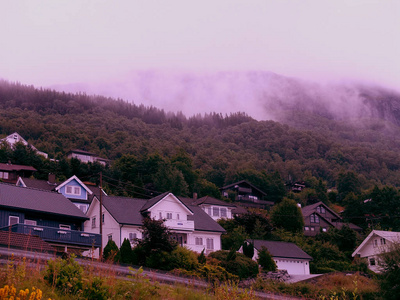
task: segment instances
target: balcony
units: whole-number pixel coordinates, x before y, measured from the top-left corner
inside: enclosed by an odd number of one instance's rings
[[[169,229],[174,230],[193,231],[194,231],[194,221],[192,220],[184,220],[170,219],[166,219],[164,223]]]
[[[27,234],[34,235],[39,237],[45,241],[51,243],[55,243],[65,245],[72,245],[91,248],[92,247],[100,247],[101,243],[101,236],[98,234],[88,233],[81,231],[63,229],[52,227],[40,226],[21,224],[13,224],[15,225],[0,228],[0,230],[5,231],[11,231],[17,233]]]

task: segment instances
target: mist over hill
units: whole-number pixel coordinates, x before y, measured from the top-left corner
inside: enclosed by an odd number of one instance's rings
[[[166,111],[181,112],[187,116],[213,112],[221,113],[244,112],[258,120],[268,120],[285,121],[289,111],[301,111],[336,120],[349,120],[377,118],[392,122],[396,125],[400,124],[400,93],[389,89],[365,83],[345,81],[333,83],[320,83],[282,76],[271,72],[249,71],[202,73],[154,71],[137,71],[115,79],[102,82],[52,86],[55,90],[70,92],[82,92],[118,98],[137,104],[151,105]]]

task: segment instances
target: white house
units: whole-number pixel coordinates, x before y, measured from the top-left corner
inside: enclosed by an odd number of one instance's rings
[[[220,219],[232,219],[233,217],[233,213],[232,213],[237,207],[236,205],[223,201],[217,199],[209,196],[204,196],[206,197],[203,197],[193,201],[193,205],[195,205],[199,206],[211,217],[216,221]]]
[[[87,151],[76,149],[72,150],[70,150],[67,154],[67,158],[69,159],[74,158],[79,160],[83,163],[93,163],[97,162],[105,166],[106,165],[109,163],[109,160],[99,157],[95,154]]]
[[[102,243],[103,249],[111,238],[120,248],[125,238],[130,240],[133,247],[136,239],[142,239],[142,234],[141,230],[143,218],[148,217],[165,220],[165,224],[173,234],[174,239],[176,239],[180,245],[199,253],[204,249],[206,254],[221,249],[221,234],[226,231],[199,207],[191,204],[187,199],[182,199],[170,193],[164,193],[149,200],[143,199],[109,196],[102,197],[102,215],[100,218],[100,202],[97,197],[93,198],[87,213],[90,220],[85,223],[85,230],[95,233],[99,233],[100,219],[102,220],[102,230],[103,236]]]
[[[5,138],[1,139],[0,141],[5,141],[13,148],[15,144],[19,142],[27,146],[29,145],[28,143],[25,139],[16,132],[13,133]],[[32,147],[32,149],[36,151],[36,153],[47,158],[48,158],[48,154],[40,151],[36,149],[33,145],[30,145]]]
[[[373,230],[364,240],[353,253],[351,256],[356,257],[356,256],[367,259],[369,269],[377,273],[381,272],[380,260],[379,255],[384,252],[389,251],[391,246],[394,243],[400,243],[400,232],[383,231],[377,230]]]
[[[312,259],[313,258],[293,243],[276,241],[252,240],[246,241],[253,244],[254,248],[254,253],[253,260],[258,260],[258,254],[262,249],[262,247],[265,247],[271,255],[277,266],[278,270],[287,270],[289,275],[306,275],[310,274],[310,268],[309,264]],[[239,252],[243,252],[242,247],[239,250]]]

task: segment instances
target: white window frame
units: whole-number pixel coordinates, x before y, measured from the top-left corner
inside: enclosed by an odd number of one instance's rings
[[[213,207],[212,212],[212,216],[217,217],[221,216],[220,215],[220,211],[219,207]]]
[[[20,220],[19,216],[9,216],[9,223],[8,221],[9,226],[15,225],[15,224],[19,224],[19,220]],[[18,221],[15,223],[14,221],[11,225],[11,219],[15,219]]]
[[[174,215],[170,212],[167,212],[166,214],[166,218],[167,220],[172,219],[172,215]]]
[[[135,241],[137,238],[137,233],[133,232],[130,232],[129,235],[129,240],[131,244],[135,243]]]
[[[195,237],[195,245],[203,245],[203,238],[199,237]]]
[[[227,217],[227,208],[220,208],[220,216],[224,218]]]
[[[81,187],[72,185],[67,185],[65,188],[65,193],[69,195],[81,195]]]
[[[24,222],[25,225],[37,226],[37,221],[35,220],[25,219]]]
[[[207,238],[206,241],[206,249],[209,250],[214,250],[214,239],[212,238]]]

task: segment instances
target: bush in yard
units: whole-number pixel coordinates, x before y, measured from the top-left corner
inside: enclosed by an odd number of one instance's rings
[[[182,247],[178,246],[175,250],[173,250],[169,256],[169,269],[179,269],[177,268],[184,269],[188,271],[189,271],[193,270],[197,268],[199,264],[196,253],[184,247]]]
[[[220,251],[213,252],[209,254],[209,257],[216,259],[219,261],[220,266],[224,268],[229,272],[235,275],[239,276],[240,279],[257,276],[258,272],[258,264],[241,253],[235,253],[234,258],[232,260],[233,255],[228,251],[222,250],[218,250]]]
[[[55,286],[59,290],[67,294],[75,294],[82,289],[82,276],[83,270],[81,266],[74,260],[74,255],[69,258],[64,260],[59,258],[55,260],[48,261],[48,265],[44,275],[44,279],[51,285]]]
[[[276,264],[271,255],[265,247],[261,247],[261,249],[258,254],[258,258],[257,260],[258,264],[262,267],[263,271],[267,272],[270,271],[276,271],[277,267]]]
[[[131,245],[129,240],[125,238],[123,242],[119,251],[120,255],[119,254],[120,259],[120,263],[123,263],[128,264],[132,263],[132,250]]]
[[[146,256],[149,254],[145,251],[147,250],[141,245],[136,245],[132,250],[132,264],[135,265],[140,266],[144,266],[146,261]]]
[[[205,264],[207,260],[205,255],[204,253],[205,249],[204,248],[198,257],[198,260],[199,264]]]
[[[106,246],[103,251],[103,259],[106,260],[112,260],[116,262],[119,261],[119,251],[118,247],[114,241],[113,240],[109,240]]]
[[[108,287],[104,284],[104,280],[99,277],[95,276],[92,278],[83,285],[83,289],[82,294],[84,298],[84,299],[91,300],[105,300],[109,298],[109,287]]]

